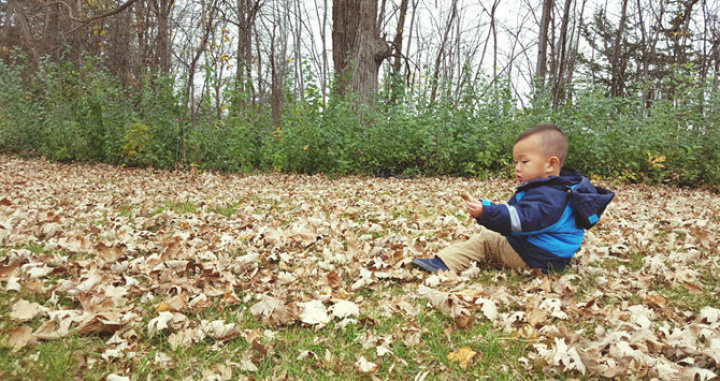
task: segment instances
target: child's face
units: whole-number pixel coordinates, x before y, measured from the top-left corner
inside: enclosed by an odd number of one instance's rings
[[[516,144],[513,149],[513,155],[515,163],[515,171],[516,179],[519,185],[524,184],[533,180],[559,174],[559,169],[556,164],[552,159],[557,157],[548,155],[542,147],[542,138],[540,134],[535,134],[523,139]]]

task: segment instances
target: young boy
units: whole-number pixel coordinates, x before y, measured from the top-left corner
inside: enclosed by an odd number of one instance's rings
[[[516,269],[540,269],[544,272],[561,270],[568,265],[582,243],[584,230],[593,226],[614,196],[612,192],[594,186],[575,170],[562,168],[568,151],[566,138],[560,129],[552,124],[540,124],[517,137],[513,150],[516,178],[518,185],[516,192],[507,204],[495,204],[486,200],[465,202],[466,209],[481,227],[481,232],[467,241],[450,246],[442,250],[433,259],[416,259],[413,263],[423,269],[432,272],[452,270],[457,272],[468,268],[472,261]]]

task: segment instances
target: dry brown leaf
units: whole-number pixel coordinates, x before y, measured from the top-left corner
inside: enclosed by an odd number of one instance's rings
[[[250,311],[253,316],[262,318],[265,321],[273,325],[282,325],[287,324],[292,320],[292,315],[284,302],[271,296],[266,295],[262,295],[261,300],[250,308]]]
[[[164,311],[159,313],[157,317],[151,320],[148,324],[148,334],[151,338],[156,335],[160,332],[164,330],[169,328],[169,324],[173,321],[174,316],[172,312],[168,311]]]
[[[22,299],[13,304],[12,309],[10,314],[10,318],[15,321],[21,322],[25,322],[29,321],[33,319],[44,311],[44,308],[37,303],[31,303],[26,300]]]
[[[667,307],[670,303],[670,301],[666,298],[660,295],[654,294],[646,297],[644,301],[647,305],[652,307],[661,308],[661,309]]]
[[[118,322],[119,314],[115,313],[99,313],[88,316],[79,323],[75,330],[78,334],[85,335],[89,335],[99,333],[106,333],[118,331],[127,325],[127,322]]]
[[[20,245],[42,245],[43,255],[11,248],[0,260],[0,277],[6,291],[21,291],[24,298],[50,294],[43,314],[11,315],[18,319],[40,320],[36,334],[41,341],[61,337],[80,331],[89,334],[121,328],[101,358],[124,365],[146,337],[121,326],[142,321],[146,303],[157,306],[159,314],[175,312],[167,322],[154,315],[147,335],[165,331],[172,348],[185,347],[205,336],[237,337],[236,328],[223,322],[206,322],[207,334],[200,330],[202,309],[223,304],[251,304],[250,312],[269,325],[288,325],[302,318],[315,323],[301,329],[315,329],[328,319],[355,318],[360,312],[378,318],[391,315],[408,323],[392,332],[395,339],[421,351],[423,330],[413,320],[426,306],[416,304],[419,295],[436,311],[457,321],[446,332],[471,324],[473,317],[486,316],[493,328],[544,348],[528,355],[527,369],[545,364],[548,377],[567,371],[582,373],[579,357],[591,378],[711,378],[720,357],[720,318],[714,306],[698,311],[684,303],[676,304],[653,292],[658,281],[666,288],[684,287],[690,294],[717,296],[717,284],[705,274],[719,272],[716,253],[720,234],[720,198],[708,191],[659,186],[611,184],[617,195],[598,225],[586,233],[583,246],[565,275],[524,274],[519,281],[498,270],[489,287],[473,280],[484,272],[481,264],[459,274],[424,275],[410,266],[413,258],[429,258],[450,243],[468,239],[477,228],[456,218],[463,213],[456,189],[488,194],[501,203],[514,192],[514,183],[500,179],[421,178],[406,182],[354,177],[329,179],[318,176],[179,174],[154,170],[65,165],[0,156],[0,184],[21,184],[0,189],[0,245],[10,248]],[[239,364],[228,364],[241,371],[257,369],[257,359],[274,348],[261,346],[261,334],[239,333],[252,346]],[[337,324],[339,328],[352,324],[375,333],[374,352],[388,356],[393,348],[383,337],[372,317]],[[357,295],[362,289],[392,295],[395,286],[418,290],[379,301]],[[178,213],[170,208],[157,215],[158,200],[172,204],[188,203],[199,207],[195,213]],[[83,310],[62,311],[63,300],[77,301]],[[571,331],[556,321],[575,327],[598,326],[598,332]],[[213,211],[236,204],[234,215],[228,218]],[[327,368],[342,366],[342,358],[330,356]],[[17,332],[19,346],[28,338],[26,330]],[[420,354],[417,362],[427,366],[428,357]],[[433,378],[430,368],[418,377]],[[326,366],[316,355],[317,366]],[[57,274],[57,283],[47,280]]]
[[[548,316],[548,312],[540,308],[532,307],[526,310],[526,317],[531,326],[538,326],[544,323]]]
[[[198,331],[203,333],[205,335],[214,338],[218,340],[228,340],[236,337],[240,335],[241,331],[240,327],[234,323],[226,323],[220,320],[212,321],[202,320],[198,329]]]
[[[197,329],[191,328],[172,333],[168,338],[168,341],[172,349],[175,350],[178,348],[188,348],[196,341],[197,337]]]
[[[37,341],[35,337],[32,333],[32,329],[28,326],[22,326],[17,328],[13,328],[8,331],[9,334],[8,343],[14,351],[16,351],[28,345],[35,344]]]
[[[475,320],[475,319],[474,315],[469,314],[471,315],[462,315],[454,318],[454,321],[457,327],[461,329],[471,329],[474,324]]]
[[[683,285],[688,292],[689,293],[695,295],[701,295],[705,294],[705,291],[700,287],[694,284],[690,283],[684,283]]]
[[[354,367],[358,373],[365,374],[374,373],[378,371],[380,367],[379,365],[369,361],[362,355],[355,364]]]
[[[322,302],[318,300],[313,300],[313,301],[297,304],[302,308],[302,312],[300,313],[299,318],[303,323],[314,325],[322,325],[330,323],[330,317],[327,313],[327,310]]]

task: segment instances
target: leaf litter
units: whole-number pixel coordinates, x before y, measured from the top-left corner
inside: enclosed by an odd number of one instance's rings
[[[461,273],[425,274],[409,265],[416,258],[427,258],[450,243],[470,237],[477,228],[462,212],[463,199],[474,193],[501,203],[512,194],[513,183],[503,180],[427,178],[405,180],[352,177],[332,179],[321,176],[277,175],[252,176],[163,172],[151,169],[124,169],[104,165],[80,166],[0,156],[0,280],[12,299],[2,320],[13,323],[2,338],[14,351],[71,335],[111,335],[98,361],[131,361],[138,351],[151,352],[145,336],[167,341],[173,350],[211,338],[219,343],[240,338],[253,345],[234,363],[204,370],[198,377],[227,379],[232,365],[245,372],[257,372],[263,354],[273,351],[273,333],[245,329],[242,321],[204,320],[201,312],[212,306],[244,310],[275,330],[293,325],[314,332],[329,324],[367,326],[380,316],[401,316],[405,322],[388,336],[368,335],[362,345],[375,348],[373,359],[358,354],[352,365],[359,374],[376,373],[384,361],[400,361],[392,355],[394,340],[414,348],[422,343],[423,328],[415,321],[420,307],[450,316],[458,329],[469,329],[475,321],[486,322],[509,340],[524,340],[531,344],[517,365],[552,376],[571,372],[583,377],[716,380],[720,358],[719,270],[720,199],[710,192],[660,186],[614,185],[618,196],[596,228],[586,233],[586,239],[571,268],[560,274],[524,273],[510,282],[506,273],[473,267]],[[467,346],[447,349],[447,359],[469,368],[481,354]],[[160,367],[173,367],[172,358],[156,350],[153,362]],[[318,361],[338,362],[332,353],[305,352]],[[406,291],[401,295],[385,293],[395,285]],[[377,299],[365,297],[368,290],[382,296]],[[488,274],[495,279],[483,282],[479,278]],[[701,306],[686,301],[701,299]],[[430,370],[416,376],[425,379]]]

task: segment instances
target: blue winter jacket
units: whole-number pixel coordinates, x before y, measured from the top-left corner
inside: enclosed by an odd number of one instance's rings
[[[613,192],[593,185],[584,177],[574,170],[564,168],[558,176],[537,179],[520,186],[507,204],[495,204],[487,200],[481,200],[484,206],[482,216],[476,220],[480,225],[504,235],[515,250],[531,268],[538,268],[545,272],[552,270],[559,271],[569,264],[572,258],[580,247],[584,236],[584,229],[589,229],[598,221],[601,214],[614,196]]]

